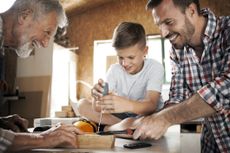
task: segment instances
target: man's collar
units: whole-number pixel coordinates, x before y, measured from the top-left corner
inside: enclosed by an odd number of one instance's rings
[[[207,24],[205,30],[204,35],[211,39],[214,35],[215,30],[217,25],[217,24],[216,20],[217,21],[216,17],[212,11],[210,9],[206,8],[207,9],[202,9],[201,12],[202,15],[208,19],[207,22]]]

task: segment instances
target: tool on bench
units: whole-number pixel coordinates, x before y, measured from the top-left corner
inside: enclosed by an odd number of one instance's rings
[[[35,127],[33,131],[34,132],[42,132],[47,130],[51,128],[51,126],[37,126],[39,127]]]
[[[125,134],[132,135],[134,131],[135,130],[129,129],[125,129],[127,130],[123,130],[111,131],[100,131],[96,133],[99,135],[108,135],[121,134]]]

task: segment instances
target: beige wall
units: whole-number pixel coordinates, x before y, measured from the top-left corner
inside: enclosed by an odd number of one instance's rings
[[[51,76],[38,76],[34,77],[21,77],[17,78],[17,85],[19,86],[22,93],[27,92],[27,93],[31,92],[42,92],[42,97],[38,98],[40,99],[43,100],[39,102],[41,106],[41,108],[31,108],[31,113],[33,109],[39,109],[40,113],[39,115],[40,115],[43,117],[47,116],[49,113],[49,98],[51,83]],[[27,101],[27,99],[25,99],[26,101],[24,102],[29,103],[33,103],[33,101]],[[39,97],[34,97],[34,99],[35,99]],[[41,116],[36,116],[39,117]],[[34,106],[36,106],[35,104]]]
[[[13,102],[12,101],[11,108],[11,113],[16,113],[28,119],[31,127],[33,124],[33,120],[34,118],[43,117],[47,117],[49,116],[50,108],[50,100],[49,100],[51,85],[52,70],[53,46],[53,41],[51,41],[48,47],[49,48],[46,48],[36,49],[35,54],[29,57],[24,59],[22,58],[18,58],[17,63],[17,75],[16,84],[19,88],[20,93],[24,96],[26,97],[24,98],[26,99]]]
[[[19,114],[29,120],[30,126],[30,128],[33,124],[33,119],[35,118],[44,117],[48,117],[48,116],[50,112],[50,94],[51,80],[51,76],[34,76],[32,77],[18,77],[17,80],[17,84],[20,88],[21,94],[26,97],[25,98],[24,100],[20,100],[18,101],[12,102],[11,107],[11,112],[14,113]]]
[[[113,30],[118,23],[122,21],[130,21],[142,23],[146,31],[147,34],[154,34],[159,33],[158,28],[154,24],[150,12],[145,10],[145,5],[147,0],[117,0],[107,4],[103,5],[94,9],[91,9],[81,14],[77,14],[71,13],[71,16],[69,17],[70,23],[68,30],[68,34],[70,38],[72,44],[79,47],[78,56],[79,54],[78,71],[78,79],[83,80],[87,82],[92,84],[93,80],[93,72],[92,68],[93,60],[93,44],[94,40],[100,40],[111,39]],[[209,7],[213,10],[219,15],[229,15],[230,1],[228,0],[201,0],[201,7]],[[81,94],[81,95],[85,92],[89,93],[89,90],[84,90],[84,88],[78,88],[78,95]]]

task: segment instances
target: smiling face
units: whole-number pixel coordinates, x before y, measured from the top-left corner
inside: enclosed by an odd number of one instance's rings
[[[119,62],[120,65],[124,68],[127,73],[131,74],[135,74],[141,71],[141,70],[143,66],[145,57],[147,53],[148,48],[146,47],[144,47],[144,49],[138,44],[135,45],[127,48],[117,50],[117,54]]]
[[[54,11],[45,15],[41,15],[35,19],[32,14],[33,13],[29,13],[21,15],[18,20],[18,27],[14,29],[13,34],[16,41],[15,45],[16,51],[19,57],[27,57],[31,54],[30,53],[34,48],[47,47],[50,39],[55,33],[57,28],[57,21],[58,21],[56,12]]]
[[[195,27],[194,26],[191,22],[189,17],[188,17],[186,13],[182,13],[181,9],[178,7],[174,5],[172,0],[163,0],[161,4],[153,9],[152,11],[152,15],[156,24],[157,24],[161,31],[162,37],[169,39],[172,45],[177,49],[181,49],[190,42],[193,36],[195,31]]]

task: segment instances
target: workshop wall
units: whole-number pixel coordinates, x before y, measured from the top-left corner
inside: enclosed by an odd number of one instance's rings
[[[16,84],[19,88],[19,91],[21,95],[25,96],[25,99],[19,100],[11,103],[10,114],[15,113],[20,115],[28,119],[31,127],[32,127],[34,118],[43,117],[48,117],[50,110],[50,93],[52,73],[52,66],[53,48],[53,44],[54,43],[50,42],[48,48],[42,48],[36,49],[35,53],[29,57],[24,59],[18,58],[17,63],[17,75]]]
[[[91,9],[80,14],[74,14],[73,11],[69,17],[68,37],[69,36],[71,44],[74,46],[79,46],[78,57],[78,79],[93,84],[93,46],[94,40],[102,40],[111,39],[113,31],[117,24],[123,21],[127,21],[138,22],[143,24],[147,34],[159,34],[159,30],[153,23],[152,17],[149,11],[145,11],[146,0],[117,0],[112,2],[93,9]],[[218,15],[229,15],[230,1],[228,0],[206,0],[201,2],[201,7],[208,7],[212,10]],[[79,85],[78,90],[78,97],[83,97],[88,95],[90,90]]]

